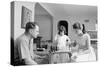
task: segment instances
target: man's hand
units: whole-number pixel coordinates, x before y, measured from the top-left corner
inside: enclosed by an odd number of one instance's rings
[[[25,64],[30,65],[36,65],[37,64],[34,60],[30,59],[24,59],[25,63]]]

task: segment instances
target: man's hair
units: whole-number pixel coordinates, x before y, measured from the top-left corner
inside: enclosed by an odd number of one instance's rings
[[[29,22],[26,24],[25,31],[28,32],[29,32],[29,29],[35,29],[36,25],[36,22]]]

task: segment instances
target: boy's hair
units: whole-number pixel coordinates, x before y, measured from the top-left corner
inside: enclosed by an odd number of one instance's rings
[[[35,29],[36,25],[36,22],[29,22],[26,24],[25,31],[28,32],[29,32],[29,29]]]

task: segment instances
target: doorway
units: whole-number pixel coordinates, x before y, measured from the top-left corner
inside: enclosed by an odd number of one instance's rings
[[[58,23],[58,30],[60,26],[63,25],[66,29],[66,33],[65,33],[68,37],[68,22],[65,20],[60,20]]]

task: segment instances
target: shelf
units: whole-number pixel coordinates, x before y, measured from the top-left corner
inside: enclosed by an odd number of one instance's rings
[[[97,30],[88,30],[87,33],[88,31],[91,32],[97,32]]]
[[[90,35],[91,40],[96,40],[97,38],[97,31],[95,30],[90,30],[86,32]]]
[[[97,41],[97,39],[91,39],[89,40]]]

